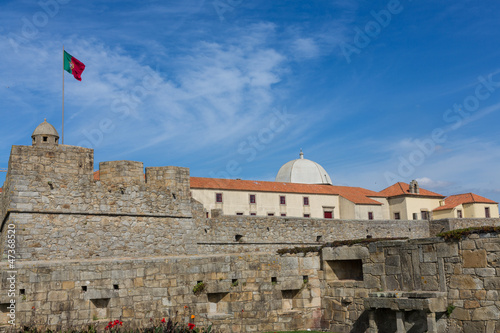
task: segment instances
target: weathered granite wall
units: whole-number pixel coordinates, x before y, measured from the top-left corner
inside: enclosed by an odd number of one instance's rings
[[[191,233],[194,229],[192,209],[200,209],[199,205],[193,204],[190,196],[189,169],[176,167],[146,168],[145,176],[141,162],[121,161],[100,163],[101,181],[93,181],[93,151],[83,147],[61,146],[45,147],[13,146],[2,201],[2,252],[4,260],[7,252],[4,228],[6,224],[12,223],[16,225],[17,259],[44,260],[51,259],[129,256],[138,257],[157,255],[196,253],[196,240]]]
[[[197,232],[200,236],[199,243],[199,248],[202,253],[220,253],[243,252],[259,250],[274,251],[281,248],[294,245],[316,245],[337,240],[357,239],[370,237],[377,238],[390,238],[397,237],[420,238],[429,237],[429,225],[427,221],[420,220],[416,221],[391,220],[383,221],[351,220],[333,220],[302,218],[242,216],[218,216],[213,218],[201,220],[197,227]]]
[[[471,227],[492,226],[500,226],[500,219],[496,218],[450,218],[448,219],[433,220],[429,222],[429,231],[431,237],[435,236],[439,233],[448,231],[453,230],[467,228]]]
[[[339,332],[365,332],[372,326],[373,332],[380,331],[388,332],[396,329],[398,322],[406,331],[417,332],[496,332],[500,330],[500,239],[498,235],[484,234],[480,236],[476,234],[461,241],[447,242],[437,238],[417,240],[382,242],[373,243],[364,247],[358,246],[350,248],[324,248],[322,255],[322,265],[327,286],[324,290],[323,300],[324,314],[324,326]],[[357,277],[335,275],[335,271],[346,272],[355,268],[362,263],[362,274]],[[370,311],[374,315],[370,323]],[[447,310],[451,313],[448,319]]]
[[[320,327],[321,313],[321,296],[319,276],[319,260],[317,256],[297,257],[280,257],[270,254],[254,253],[250,255],[224,255],[177,257],[152,257],[145,259],[109,259],[49,261],[22,261],[17,264],[17,288],[23,293],[17,297],[16,322],[20,325],[32,325],[57,327],[84,326],[94,322],[102,330],[109,320],[122,319],[127,327],[149,325],[151,319],[157,320],[167,317],[206,326],[212,323],[225,332],[258,332]],[[1,263],[2,277],[0,296],[0,324],[7,324],[5,309],[9,301],[7,297],[8,282],[7,263]],[[206,288],[196,295],[192,289],[202,280]]]
[[[137,326],[152,318],[172,316],[183,320],[194,313],[198,324],[213,323],[227,332],[243,332],[323,327],[339,332],[389,331],[404,329],[413,331],[488,332],[499,330],[500,242],[497,235],[472,236],[462,242],[448,243],[436,238],[405,241],[379,242],[364,246],[326,248],[319,254],[277,256],[275,249],[297,245],[314,245],[344,239],[399,237],[422,238],[442,229],[474,225],[499,224],[497,219],[485,220],[453,219],[434,222],[420,221],[350,221],[273,217],[216,216],[208,220],[201,204],[190,198],[189,169],[175,167],[147,168],[144,175],[142,162],[125,161],[100,163],[101,181],[93,180],[93,152],[89,149],[69,146],[35,147],[14,146],[0,206],[2,252],[0,302],[0,321],[6,322],[8,277],[8,225],[15,226],[17,325],[79,325],[119,318],[131,321]],[[199,280],[205,282],[206,290],[198,295],[193,295],[193,288]],[[443,314],[447,305],[455,306],[449,319]]]

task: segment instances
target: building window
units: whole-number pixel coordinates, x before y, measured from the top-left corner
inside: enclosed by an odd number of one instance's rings
[[[255,213],[250,213],[251,216],[255,216],[257,214]]]
[[[413,216],[413,220],[418,220],[418,213],[413,213],[412,216]]]
[[[368,212],[368,218],[369,220],[373,220],[373,212]]]
[[[400,214],[401,213],[397,212],[395,213],[394,214],[394,219],[396,220],[400,220]]]
[[[305,206],[309,206],[309,197],[303,197],[303,205]]]
[[[485,216],[486,218],[490,218],[490,211],[489,207],[485,207]]]
[[[266,215],[270,216],[274,216],[274,213],[269,213]]]
[[[427,211],[421,211],[422,220],[428,220],[429,218],[429,212]]]
[[[306,218],[309,218],[310,216],[310,214],[304,214],[302,215]]]
[[[241,212],[237,212],[236,215],[245,215]]]
[[[281,213],[281,216],[284,217],[286,216],[286,213]]]
[[[333,211],[324,211],[324,218],[327,219],[333,219]]]
[[[457,210],[457,216],[458,218],[462,218],[463,217],[462,212],[462,210]]]
[[[222,193],[216,193],[216,203],[220,203],[224,202],[222,200]]]
[[[249,197],[249,203],[251,204],[255,204],[256,202],[256,195],[254,194],[250,194]]]
[[[284,196],[280,196],[280,205],[285,205],[286,203],[286,197]]]

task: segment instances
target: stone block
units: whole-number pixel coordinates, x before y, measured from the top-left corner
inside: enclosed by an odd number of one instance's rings
[[[74,289],[75,287],[75,282],[73,281],[63,281],[62,284],[62,289],[66,289],[64,290],[70,289]]]
[[[486,297],[487,294],[486,290],[482,289],[483,290],[477,290],[475,293],[475,298],[479,300],[483,300],[487,298]]]
[[[420,274],[423,275],[436,275],[437,271],[437,267],[436,263],[421,263],[420,266]]]
[[[472,250],[476,249],[476,242],[472,240],[463,240],[461,243],[461,249],[464,250]]]
[[[451,299],[458,299],[459,297],[459,291],[455,289],[449,289],[448,292],[448,298]]]
[[[302,276],[298,277],[288,277],[284,279],[278,284],[278,288],[276,289],[283,290],[297,290],[301,289],[304,285],[304,281]]]
[[[395,275],[388,275],[390,276],[386,276],[386,289],[389,290],[400,290],[401,288],[398,280],[397,280]]]
[[[486,250],[488,252],[500,252],[500,243],[499,239],[494,239],[488,240],[482,239],[476,241],[478,248],[482,248]]]
[[[302,259],[301,260],[301,268],[304,270],[319,270],[320,266],[320,261],[318,256],[314,257],[306,257]]]
[[[496,274],[496,270],[493,268],[477,268],[476,267],[475,272],[478,276],[485,277],[495,276]]]
[[[435,262],[437,261],[437,257],[436,252],[424,252],[422,256],[423,258],[423,262]]]
[[[384,273],[384,264],[382,263],[369,263],[363,265],[363,272],[364,274],[379,275],[383,275]]]
[[[474,300],[467,300],[465,301],[464,302],[464,308],[467,309],[474,309],[480,307],[480,305],[478,301]]]
[[[487,300],[496,301],[499,299],[498,296],[498,291],[496,290],[488,290],[487,293],[486,298]]]
[[[49,302],[53,302],[64,301],[68,299],[68,292],[66,291],[49,291],[48,296],[48,300]]]
[[[463,331],[461,332],[468,332],[481,333],[485,332],[485,325],[483,322],[477,321],[470,321],[468,322],[464,322],[463,325]]]
[[[484,288],[487,290],[500,290],[500,277],[485,277],[484,280]]]
[[[421,279],[421,284],[422,290],[429,291],[435,291],[439,290],[439,287],[438,278],[435,274],[434,276],[422,276]]]
[[[437,243],[435,246],[436,250],[436,253],[437,257],[454,257],[458,256],[458,244],[456,243]]]
[[[298,259],[297,257],[280,257],[280,262],[281,270],[299,270]]]
[[[343,246],[334,248],[328,247],[322,249],[322,260],[348,260],[365,259],[370,256],[368,248],[359,246]]]
[[[116,294],[113,290],[107,289],[91,289],[84,293],[84,297],[86,300],[101,299],[108,299],[116,296]]]
[[[469,312],[469,310],[457,307],[452,312],[450,316],[451,319],[454,319],[467,321],[471,320],[470,310]]]
[[[500,318],[500,312],[496,306],[487,306],[489,307],[478,308],[473,311],[472,316],[472,320],[499,320]]]
[[[372,289],[381,288],[381,282],[379,277],[367,274],[365,274],[364,277],[364,284],[365,288]]]
[[[483,288],[483,283],[480,279],[471,277],[472,276],[466,275],[452,275],[450,281],[449,286],[450,288],[462,290],[467,289],[474,289],[474,290]]]
[[[125,308],[125,306],[122,310],[122,314],[124,318],[133,318],[134,316],[134,312],[133,308]]]
[[[231,291],[232,283],[228,280],[224,280],[220,281],[216,280],[217,281],[211,281],[206,283],[206,292],[209,293],[225,293]]]
[[[464,250],[462,254],[463,258],[463,267],[466,268],[478,268],[487,267],[487,255],[486,250],[483,249],[479,250]]]

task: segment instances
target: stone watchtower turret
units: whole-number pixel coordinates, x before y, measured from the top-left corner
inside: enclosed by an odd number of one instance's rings
[[[44,119],[44,122],[37,126],[32,135],[32,146],[53,146],[58,145],[59,135],[56,129]]]

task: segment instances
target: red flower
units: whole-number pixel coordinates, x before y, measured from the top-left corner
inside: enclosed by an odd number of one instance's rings
[[[120,320],[119,325],[122,326],[123,322],[121,321]]]
[[[196,325],[191,323],[188,323],[188,326],[189,330],[193,330]]]
[[[166,321],[164,317],[161,321],[163,323],[167,322]]]

